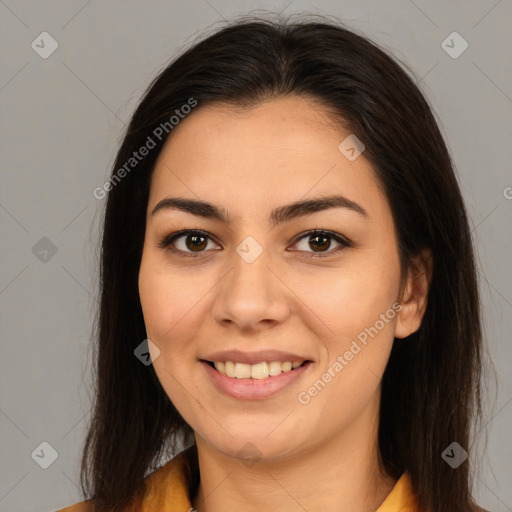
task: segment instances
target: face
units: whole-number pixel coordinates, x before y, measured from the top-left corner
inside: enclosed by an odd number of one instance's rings
[[[378,404],[381,378],[388,359],[399,320],[400,269],[396,235],[390,209],[370,163],[362,155],[350,161],[338,147],[350,133],[329,121],[321,106],[302,98],[275,99],[251,109],[235,110],[219,105],[199,108],[176,127],[160,155],[152,177],[142,260],[139,275],[139,292],[148,337],[161,351],[152,364],[164,390],[197,436],[222,453],[235,455],[250,443],[262,457],[277,458],[299,454],[352,429],[369,406]],[[316,200],[337,196],[330,204],[312,203],[308,207],[282,208],[293,203]],[[205,361],[220,362],[218,371]],[[181,205],[165,200],[181,198]]]

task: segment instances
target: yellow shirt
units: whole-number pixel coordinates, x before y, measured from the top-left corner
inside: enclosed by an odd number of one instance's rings
[[[144,496],[142,508],[136,511],[134,507],[125,508],[122,512],[188,512],[193,510],[189,493],[192,481],[191,458],[195,453],[188,447],[169,461],[163,466],[147,477],[148,490]],[[421,512],[411,484],[410,476],[406,471],[399,479],[390,493],[376,512]],[[90,512],[89,505],[92,500],[87,500],[55,512]]]

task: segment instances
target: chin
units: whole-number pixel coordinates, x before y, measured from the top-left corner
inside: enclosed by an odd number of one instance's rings
[[[258,433],[254,433],[249,434],[245,431],[238,434],[234,431],[230,430],[232,437],[229,434],[221,435],[222,439],[208,439],[208,442],[213,448],[227,456],[239,459],[247,465],[252,465],[259,460],[264,460],[268,462],[286,459],[299,449],[299,447],[291,432],[283,432],[282,436],[273,433],[269,435],[275,427],[275,423],[274,426]],[[293,446],[289,443],[293,439]]]

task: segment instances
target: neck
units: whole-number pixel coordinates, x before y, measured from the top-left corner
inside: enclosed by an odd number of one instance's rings
[[[252,464],[222,453],[196,433],[200,479],[198,490],[192,501],[193,507],[198,512],[218,512],[237,509],[244,512],[292,510],[352,512],[373,512],[380,506],[397,481],[384,473],[379,463],[378,448],[378,405],[368,407],[353,425],[335,437],[296,451],[293,455],[272,459],[264,459]]]

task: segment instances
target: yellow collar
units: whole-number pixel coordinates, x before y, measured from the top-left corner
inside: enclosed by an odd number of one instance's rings
[[[164,465],[147,477],[145,482],[147,486],[142,505],[134,504],[124,508],[122,512],[193,512],[191,497],[196,492],[198,483],[197,452],[196,446],[192,445],[178,454]],[[405,472],[396,483],[394,487],[376,512],[421,512],[414,493],[409,474]],[[60,510],[56,512],[88,512],[91,499]]]
[[[142,512],[183,512],[192,509],[191,495],[195,493],[198,481],[193,480],[197,470],[195,466],[197,459],[197,453],[194,445],[180,453],[149,477],[147,481],[151,480],[151,491],[145,500]],[[420,512],[409,474],[405,472],[399,479],[389,494],[376,512]]]

